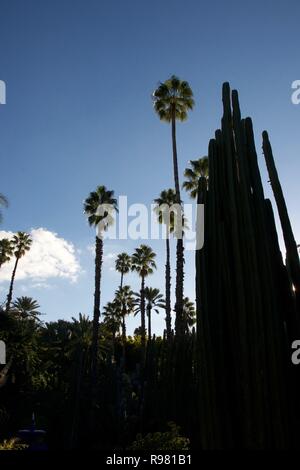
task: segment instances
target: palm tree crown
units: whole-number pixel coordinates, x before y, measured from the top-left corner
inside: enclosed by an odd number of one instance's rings
[[[163,190],[160,194],[158,198],[154,199],[155,206],[154,211],[157,215],[158,222],[161,224],[166,224],[167,232],[168,233],[174,232],[174,211],[169,209],[176,204],[176,194],[174,190],[170,188],[166,190]]]
[[[115,267],[118,272],[125,274],[129,272],[131,268],[131,257],[126,253],[124,252],[118,255],[115,263]]]
[[[199,178],[202,177],[206,178],[208,181],[208,169],[209,167],[208,162],[208,158],[206,155],[205,157],[190,161],[191,168],[185,169],[184,175],[187,180],[183,183],[182,187],[189,193],[191,198],[194,199],[197,197],[198,192],[198,188]]]
[[[33,299],[30,297],[23,296],[18,298],[13,302],[12,307],[12,313],[21,319],[32,318],[36,319],[41,313],[39,310],[40,306],[37,301]]]
[[[159,308],[161,308],[165,309],[165,303],[163,295],[161,294],[159,289],[146,286],[145,289],[145,299],[147,303],[147,308],[154,309],[155,313],[159,313]],[[135,316],[139,311],[140,313],[140,302],[141,294],[139,293],[134,293],[135,297],[134,306],[134,312]]]
[[[97,187],[95,191],[91,192],[87,198],[84,203],[84,213],[87,215],[89,224],[91,226],[100,226],[100,232],[107,229],[113,222],[113,215],[114,211],[117,211],[117,201],[114,197],[114,191],[105,189],[107,188],[103,185]],[[103,211],[99,211],[99,208],[102,206]]]
[[[118,289],[115,294],[115,302],[116,306],[120,309],[121,315],[125,314],[126,315],[132,312],[133,308],[133,292],[130,287],[130,286],[126,285]]]
[[[146,302],[146,307],[148,319],[148,337],[150,340],[152,335],[151,330],[151,316],[152,308],[158,315],[159,311],[159,307],[160,308],[166,309],[166,303],[159,289],[146,286],[144,290],[144,294]],[[142,295],[141,293],[135,293],[135,297],[136,299],[134,303],[135,304],[134,313],[135,315],[141,311],[141,307]]]
[[[4,263],[9,262],[13,254],[13,246],[10,240],[6,238],[4,238],[0,240],[0,268]]]
[[[111,302],[109,302],[103,307],[103,311],[102,314],[104,317],[104,323],[113,334],[114,335],[118,332],[121,326],[121,322],[120,309],[118,305],[117,305],[115,301]]]
[[[180,80],[179,78],[172,74],[171,78],[160,84],[153,94],[154,108],[160,119],[167,122],[171,122],[173,115],[178,120],[182,121],[186,120],[188,111],[193,109],[194,105],[193,93],[188,82]]]
[[[132,264],[131,269],[139,274],[140,277],[145,277],[153,273],[154,269],[156,269],[156,264],[154,260],[156,256],[151,247],[142,244],[141,246],[136,249],[132,256]]]
[[[24,232],[17,232],[17,234],[13,236],[12,240],[11,241],[14,253],[14,255],[18,258],[19,258],[23,257],[26,253],[26,252],[30,250],[32,244],[32,240],[29,234],[28,234]]]
[[[120,287],[122,287],[123,283],[123,278],[124,274],[127,274],[131,269],[131,257],[126,253],[124,252],[120,254],[117,257],[115,264],[115,268],[117,272],[121,273],[121,283]]]

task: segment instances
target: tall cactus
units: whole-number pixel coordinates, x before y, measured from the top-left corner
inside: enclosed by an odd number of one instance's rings
[[[272,148],[269,139],[267,131],[262,132],[263,142],[263,150],[269,176],[277,207],[282,229],[286,250],[287,265],[289,270],[297,301],[298,312],[300,316],[300,264],[296,241],[295,241],[288,213],[281,185],[279,179],[273,156]]]
[[[201,444],[203,448],[226,448],[237,447],[246,448],[287,447],[291,441],[293,422],[289,405],[295,399],[291,391],[292,377],[290,371],[288,346],[291,336],[299,333],[296,323],[287,270],[282,261],[271,206],[265,199],[258,166],[251,119],[241,119],[238,95],[235,90],[230,93],[229,83],[225,83],[222,90],[223,110],[222,125],[209,144],[209,189],[205,191],[200,178],[198,196],[198,203],[205,203],[205,246],[196,253],[196,281],[198,360],[200,425]]]

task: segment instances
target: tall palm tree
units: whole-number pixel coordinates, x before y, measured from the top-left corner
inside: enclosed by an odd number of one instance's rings
[[[95,282],[94,301],[93,324],[93,330],[91,352],[91,373],[92,381],[95,385],[96,380],[97,368],[98,342],[99,330],[100,306],[101,284],[101,277],[103,258],[103,233],[113,222],[113,214],[117,209],[117,201],[114,197],[114,191],[107,190],[105,186],[98,186],[95,191],[91,192],[84,203],[84,212],[87,216],[89,225],[96,228],[95,249]]]
[[[166,325],[167,337],[170,338],[171,334],[171,278],[170,255],[170,234],[174,229],[174,213],[169,210],[176,202],[176,194],[173,189],[169,189],[161,192],[159,197],[154,200],[154,202],[156,205],[154,209],[156,213],[158,218],[158,223],[166,225],[166,254],[165,277],[165,285],[166,317]]]
[[[193,93],[187,81],[182,81],[173,74],[169,79],[159,85],[153,94],[154,108],[160,119],[166,122],[171,123],[172,133],[173,163],[174,179],[177,205],[181,205],[181,201],[179,177],[177,155],[176,132],[176,120],[183,121],[187,119],[188,111],[193,109],[194,105]],[[175,307],[176,315],[175,329],[177,334],[183,334],[183,293],[184,271],[184,260],[183,233],[181,229],[177,230],[176,272],[176,303]],[[178,222],[181,223],[181,217]]]
[[[15,263],[12,274],[6,305],[6,310],[8,313],[12,299],[13,287],[16,273],[19,261],[26,253],[26,252],[30,250],[32,244],[32,240],[29,234],[22,232],[18,232],[13,237],[11,241],[15,258]]]
[[[190,328],[196,323],[196,312],[194,304],[188,297],[185,297],[183,303],[183,311],[184,329],[185,333],[188,333]]]
[[[132,270],[137,272],[141,279],[141,287],[140,291],[141,297],[140,296],[141,326],[141,339],[143,350],[145,346],[145,337],[146,333],[145,328],[145,279],[148,275],[152,274],[156,266],[155,259],[156,255],[153,251],[152,248],[146,245],[142,244],[135,251],[132,256]]]
[[[13,254],[13,246],[10,240],[6,238],[4,238],[0,240],[0,268],[4,263],[9,262]]]
[[[3,194],[0,193],[0,206],[7,208],[8,206],[8,202],[6,198]],[[0,224],[2,221],[2,213],[0,210]]]
[[[148,337],[150,341],[152,336],[151,322],[151,318],[152,308],[158,314],[160,308],[166,309],[166,304],[162,294],[161,295],[159,289],[146,286],[145,288],[145,292],[146,308],[148,320]],[[140,312],[140,308],[141,302],[140,303],[141,293],[135,293],[135,297],[136,297],[134,313],[136,314]]]
[[[182,186],[189,194],[192,199],[196,199],[198,192],[198,185],[200,177],[205,177],[208,181],[208,172],[209,168],[208,161],[208,157],[207,156],[194,160],[190,161],[191,168],[186,168],[184,173],[184,177],[187,178],[184,182]]]
[[[121,288],[123,287],[123,279],[124,275],[128,273],[130,271],[131,267],[131,257],[126,253],[124,252],[120,254],[117,257],[115,264],[115,268],[117,272],[121,273],[120,289]]]
[[[23,297],[18,297],[12,304],[12,313],[21,319],[25,319],[30,318],[37,319],[40,314],[41,316],[41,312],[39,310],[40,306],[37,301],[30,297],[22,296]]]

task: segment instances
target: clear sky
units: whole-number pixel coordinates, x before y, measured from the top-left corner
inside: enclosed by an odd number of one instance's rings
[[[173,73],[189,81],[195,96],[196,105],[187,122],[178,126],[178,145],[180,172],[186,167],[188,161],[206,154],[209,139],[219,125],[221,114],[221,84],[226,81],[239,90],[242,114],[253,117],[260,165],[267,195],[271,195],[261,150],[261,131],[268,129],[296,238],[300,241],[299,201],[300,147],[299,135],[300,107],[291,103],[291,83],[300,78],[299,63],[299,26],[300,4],[298,0],[251,1],[139,0],[0,0],[0,79],[7,83],[7,104],[0,107],[0,125],[1,191],[9,198],[10,208],[4,211],[3,231],[32,230],[37,242],[34,258],[22,266],[16,282],[16,295],[30,295],[38,300],[47,320],[75,316],[80,312],[91,315],[93,300],[93,253],[94,231],[89,228],[82,212],[82,200],[99,184],[104,184],[118,195],[127,195],[130,202],[150,203],[162,190],[173,185],[170,126],[159,122],[152,109],[151,93],[159,81],[167,78]],[[114,254],[124,250],[131,253],[141,240],[122,243],[118,241],[106,243],[103,279],[103,304],[110,299],[118,284],[119,276],[112,271]],[[160,269],[148,282],[163,290],[164,242],[150,243],[157,252]],[[193,298],[194,269],[192,254],[187,254],[186,294]],[[131,274],[127,280],[137,291],[139,284],[137,277]],[[0,294],[4,298],[8,283],[3,273]],[[154,330],[160,330],[164,321],[162,316],[154,319]],[[136,324],[131,319],[129,331]]]

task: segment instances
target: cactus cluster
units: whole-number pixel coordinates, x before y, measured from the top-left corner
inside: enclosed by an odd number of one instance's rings
[[[265,198],[258,164],[251,118],[241,119],[237,90],[230,91],[229,83],[224,83],[222,93],[224,111],[221,126],[209,143],[209,190],[203,178],[199,180],[198,203],[205,205],[205,238],[204,247],[196,252],[196,281],[199,406],[201,447],[205,449],[218,448],[286,448],[292,446],[295,438],[296,395],[298,375],[290,360],[291,352],[290,347],[293,339],[300,338],[299,325],[299,305],[295,300],[295,287],[299,286],[299,258],[295,254],[295,245],[267,134],[263,134],[264,143],[263,147],[287,245],[288,265],[284,264],[280,250],[271,202]]]

